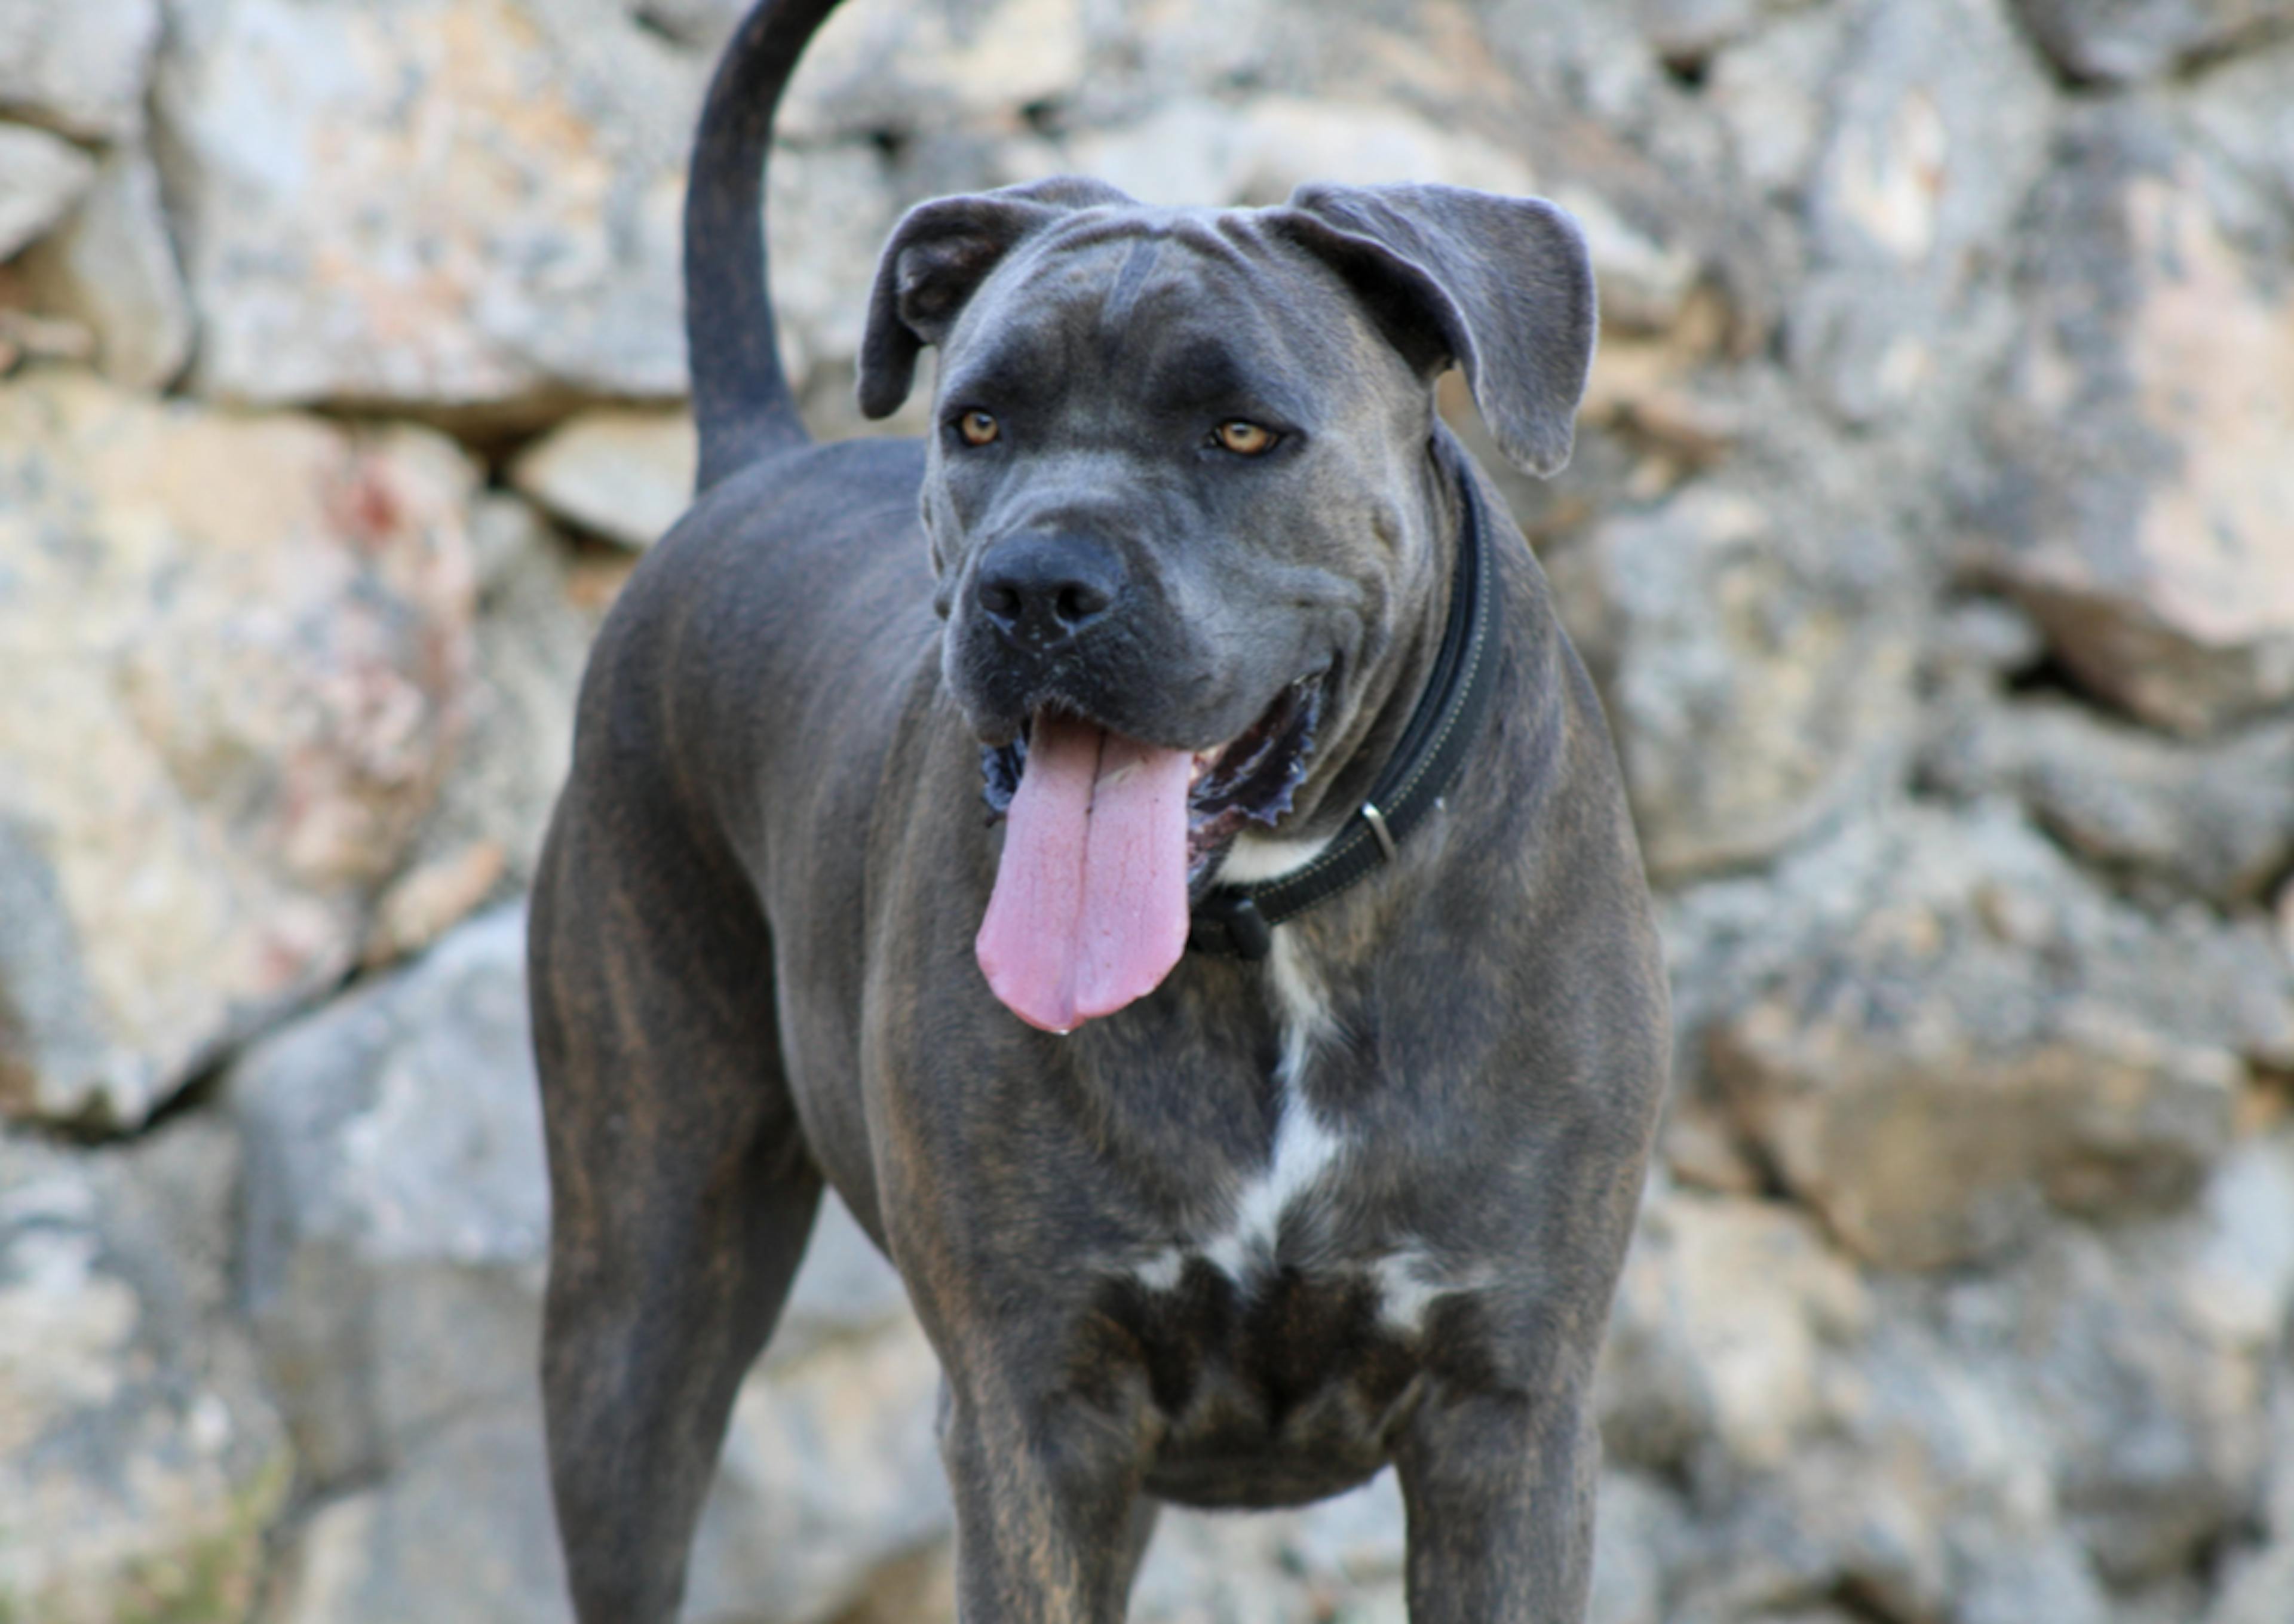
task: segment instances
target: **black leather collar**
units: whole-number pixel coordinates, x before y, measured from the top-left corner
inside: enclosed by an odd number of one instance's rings
[[[1368,795],[1330,843],[1305,867],[1271,881],[1214,887],[1192,910],[1189,950],[1221,956],[1262,959],[1272,951],[1273,928],[1339,893],[1395,858],[1401,843],[1432,812],[1453,781],[1488,707],[1494,685],[1493,602],[1483,503],[1469,475],[1460,472],[1462,520],[1444,637],[1425,689],[1389,760]]]

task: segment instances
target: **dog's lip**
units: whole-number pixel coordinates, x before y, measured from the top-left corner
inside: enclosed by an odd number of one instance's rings
[[[1189,879],[1191,890],[1200,893],[1228,848],[1248,823],[1271,828],[1290,809],[1296,791],[1306,776],[1330,668],[1323,667],[1284,685],[1249,727],[1224,741],[1191,752],[1189,824]],[[1009,740],[982,744],[983,794],[993,817],[1005,813],[1023,772],[1032,716],[1022,722]],[[1105,724],[1079,708],[1056,701],[1044,707],[1104,727]]]

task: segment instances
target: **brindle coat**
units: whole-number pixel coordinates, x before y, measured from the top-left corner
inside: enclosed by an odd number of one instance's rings
[[[1504,508],[1433,414],[1433,379],[1455,361],[1509,456],[1545,472],[1562,460],[1591,344],[1591,286],[1575,231],[1549,206],[1436,188],[1311,189],[1275,210],[1167,212],[1075,180],[923,205],[887,248],[861,361],[864,406],[894,410],[922,344],[941,350],[934,436],[816,446],[804,439],[774,355],[757,213],[772,100],[829,0],[765,1],[730,46],[703,121],[688,210],[688,296],[704,493],[632,577],[598,640],[582,694],[575,755],[532,904],[532,985],[555,1209],[543,1362],[553,1473],[574,1593],[584,1624],[656,1624],[676,1616],[688,1540],[739,1380],[770,1332],[826,1181],[899,1267],[947,1374],[941,1425],[966,1624],[1106,1624],[1118,1619],[1156,1505],[1291,1505],[1396,1467],[1409,1512],[1409,1591],[1415,1624],[1566,1624],[1583,1611],[1597,1456],[1589,1388],[1667,1067],[1666,992],[1646,887],[1599,707],[1525,548],[1496,546],[1498,698],[1444,807],[1379,874],[1288,924],[1265,962],[1187,955],[1153,995],[1063,1039],[1025,1027],[991,996],[972,954],[1002,840],[981,807],[980,741],[1006,737],[1046,693],[1157,743],[1200,750],[1246,727],[1285,683],[1329,670],[1319,740],[1281,840],[1312,846],[1349,817],[1417,702],[1441,637],[1463,501]],[[1034,665],[981,623],[973,583],[998,543],[1050,535],[1113,558],[1123,586],[1104,632]],[[1273,452],[1238,460],[1204,435],[1235,416],[1280,429]],[[986,449],[959,440],[953,415],[984,406],[1005,431]]]

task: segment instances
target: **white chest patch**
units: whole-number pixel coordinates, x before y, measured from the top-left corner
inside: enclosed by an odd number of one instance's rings
[[[1297,1206],[1328,1198],[1351,1146],[1343,1133],[1317,1116],[1303,1088],[1304,1078],[1318,1051],[1338,1033],[1324,988],[1289,933],[1277,930],[1267,965],[1268,987],[1281,1028],[1282,1044],[1275,1072],[1279,1098],[1276,1130],[1267,1165],[1238,1190],[1224,1225],[1211,1234],[1128,1260],[1126,1270],[1142,1287],[1159,1295],[1177,1289],[1191,1261],[1200,1257],[1248,1295],[1273,1266],[1282,1219]],[[1460,1279],[1417,1246],[1405,1245],[1354,1264],[1379,1289],[1380,1321],[1403,1336],[1419,1332],[1434,1301],[1452,1292],[1478,1290],[1493,1283],[1483,1272]],[[1269,878],[1301,866],[1318,854],[1320,844],[1244,839],[1230,855],[1222,875],[1241,882]]]
[[[1270,987],[1282,1029],[1282,1048],[1274,1076],[1279,1095],[1276,1131],[1267,1165],[1238,1190],[1224,1226],[1191,1246],[1165,1247],[1130,1269],[1135,1277],[1151,1290],[1167,1291],[1176,1287],[1190,1255],[1200,1255],[1241,1286],[1271,1263],[1281,1220],[1296,1203],[1312,1198],[1346,1149],[1344,1138],[1317,1116],[1303,1091],[1302,1076],[1316,1049],[1334,1030],[1325,994],[1290,936],[1277,932],[1268,964]]]

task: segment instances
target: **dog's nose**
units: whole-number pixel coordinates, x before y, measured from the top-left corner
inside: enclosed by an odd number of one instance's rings
[[[1026,533],[997,542],[982,559],[974,590],[979,607],[1006,641],[1033,653],[1048,653],[1065,646],[1110,612],[1124,582],[1121,564],[1110,548],[1086,539],[1065,534]]]

